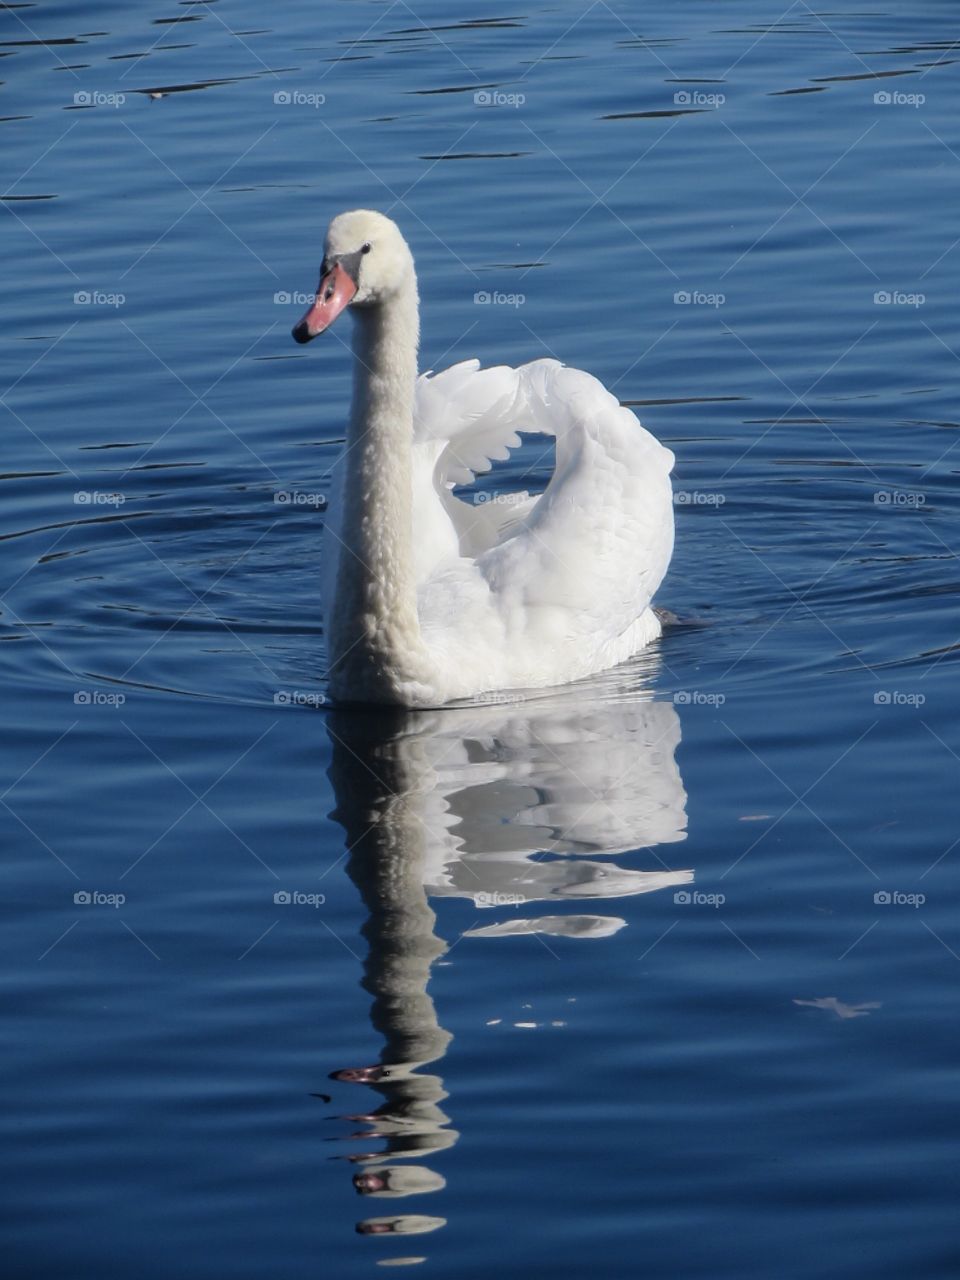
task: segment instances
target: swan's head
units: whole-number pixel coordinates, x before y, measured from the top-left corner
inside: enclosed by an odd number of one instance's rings
[[[340,214],[332,220],[327,231],[324,256],[315,301],[292,331],[296,342],[306,343],[326,329],[347,306],[362,307],[375,306],[409,287],[414,279],[414,266],[411,252],[395,223],[384,215],[371,210],[355,210]]]

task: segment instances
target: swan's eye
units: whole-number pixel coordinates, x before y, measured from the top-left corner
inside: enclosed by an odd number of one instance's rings
[[[372,248],[372,244],[369,242],[367,242],[362,245],[361,249],[361,253],[366,254],[370,252]]]

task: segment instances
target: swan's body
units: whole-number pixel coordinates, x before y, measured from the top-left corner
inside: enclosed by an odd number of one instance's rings
[[[322,587],[330,660],[330,691],[335,700],[431,706],[492,691],[559,685],[617,665],[661,633],[650,602],[669,564],[673,543],[672,493],[669,478],[673,458],[594,377],[551,360],[483,370],[472,360],[435,375],[417,376],[418,300],[412,255],[394,223],[376,212],[354,211],[331,222],[317,301],[293,332],[300,342],[317,335],[350,303],[356,317],[354,395],[344,452],[338,464],[328,508]],[[543,495],[471,505],[453,495],[453,486],[470,482],[518,443],[520,429],[556,438],[556,470]]]

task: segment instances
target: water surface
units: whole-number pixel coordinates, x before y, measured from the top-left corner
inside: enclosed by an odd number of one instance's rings
[[[0,11],[8,303],[0,324],[5,448],[0,509],[5,1021],[6,1255],[11,1276],[355,1277],[394,1262],[445,1275],[949,1277],[955,1274],[957,927],[957,343],[958,69],[952,6],[929,0],[903,13],[862,3],[827,12],[801,4],[558,5],[462,15],[437,2],[255,5],[249,1],[72,7],[40,0]],[[554,356],[599,375],[676,454],[677,552],[658,601],[677,618],[654,649],[618,672],[534,699],[404,716],[328,711],[316,584],[323,505],[350,387],[346,329],[301,352],[288,335],[315,278],[327,218],[356,205],[389,211],[414,247],[422,287],[424,367]],[[545,484],[550,462],[532,440],[479,486],[485,497]]]

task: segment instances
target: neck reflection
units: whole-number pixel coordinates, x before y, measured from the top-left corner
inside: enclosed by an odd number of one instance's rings
[[[368,911],[363,986],[372,995],[371,1021],[383,1042],[378,1064],[335,1071],[333,1079],[366,1085],[383,1099],[375,1108],[347,1117],[366,1127],[353,1136],[366,1144],[362,1153],[350,1156],[357,1192],[382,1201],[417,1197],[412,1208],[432,1207],[419,1198],[445,1187],[445,1179],[430,1164],[459,1138],[441,1104],[448,1098],[441,1076],[427,1069],[442,1059],[452,1035],[441,1027],[428,987],[431,966],[448,948],[437,932],[430,896],[470,898],[480,913],[464,938],[538,933],[575,938],[607,937],[627,923],[618,916],[566,909],[570,901],[589,905],[690,882],[693,871],[671,869],[658,847],[685,839],[686,797],[674,757],[680,738],[679,720],[672,705],[649,701],[634,672],[632,686],[620,674],[532,701],[415,712],[337,711],[327,720],[333,751],[330,774],[337,800],[333,816],[345,828],[349,874]],[[362,1234],[413,1234],[434,1231],[446,1221],[432,1214],[407,1212],[368,1217],[356,1225]],[[640,860],[644,870],[624,865]]]

